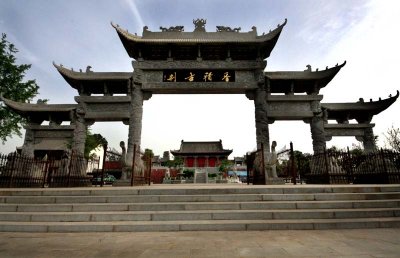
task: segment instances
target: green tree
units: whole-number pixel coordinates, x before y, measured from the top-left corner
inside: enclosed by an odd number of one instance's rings
[[[400,128],[395,128],[392,124],[392,127],[388,129],[386,134],[384,134],[385,138],[386,138],[385,142],[388,147],[398,152],[400,152]]]
[[[151,160],[154,156],[154,154],[152,150],[150,149],[148,149],[146,148],[142,157],[143,162],[144,161],[148,161]]]
[[[297,173],[298,174],[303,178],[305,177],[305,175],[310,173],[310,162],[312,155],[308,153],[303,153],[300,151],[295,150],[294,153],[294,160],[296,165]]]
[[[229,171],[231,168],[232,170],[233,165],[234,165],[232,161],[225,159],[223,160],[222,160],[218,168],[219,171],[221,172],[225,172],[225,173]]]
[[[168,167],[170,168],[174,167],[172,168],[177,168],[181,166],[182,164],[183,166],[183,158],[181,157],[174,157],[174,159],[173,160],[169,160],[164,164]]]
[[[99,147],[104,146],[108,144],[106,139],[100,134],[93,134],[88,128],[87,132],[85,144],[84,157],[88,159],[94,158],[93,157],[94,154],[91,155],[90,153],[91,151],[96,149]]]
[[[20,65],[16,64],[16,59],[15,55],[18,51],[13,44],[6,40],[6,34],[1,34],[0,47],[0,95],[12,100],[22,102],[31,101],[38,93],[39,86],[37,85],[35,80],[31,80],[23,81],[26,73],[30,68],[31,64],[22,64]],[[21,136],[21,129],[25,122],[23,118],[10,110],[0,101],[0,139],[4,142],[6,139],[14,134]]]

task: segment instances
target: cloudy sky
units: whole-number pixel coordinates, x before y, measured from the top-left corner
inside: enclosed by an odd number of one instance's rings
[[[19,50],[17,62],[33,64],[26,78],[36,79],[40,87],[40,94],[37,98],[50,99],[49,103],[73,103],[77,92],[66,83],[52,65],[52,61],[77,70],[91,64],[93,71],[132,71],[131,61],[110,22],[114,22],[133,33],[141,35],[143,26],[147,25],[150,30],[157,31],[160,26],[166,27],[184,24],[186,31],[193,31],[192,19],[207,18],[206,30],[213,31],[219,25],[242,28],[242,32],[251,30],[251,26],[256,26],[259,34],[266,32],[289,19],[268,61],[267,71],[303,71],[309,63],[312,67],[321,69],[347,60],[347,64],[321,93],[324,97],[323,102],[355,102],[361,97],[367,100],[387,97],[400,88],[397,76],[400,62],[400,39],[397,26],[400,22],[400,1],[375,1],[353,0],[349,1],[285,0],[276,1],[264,0],[232,1],[224,0],[122,0],[117,1],[95,0],[80,1],[76,0],[1,0],[0,5],[0,32],[7,34],[8,40],[14,43]],[[144,106],[142,140],[142,148],[152,148],[156,155],[171,149],[178,149],[182,139],[189,141],[205,141],[222,139],[225,148],[234,150],[232,157],[242,155],[255,148],[254,104],[243,95],[154,95]],[[270,139],[278,141],[278,150],[293,141],[295,148],[305,152],[312,152],[310,126],[302,122],[276,122],[270,126]],[[379,145],[384,146],[383,133],[391,126],[399,127],[400,100],[372,120],[376,125],[373,132],[380,137]],[[127,139],[128,127],[120,123],[96,123],[90,129],[95,133],[99,133],[106,137],[110,145],[118,149],[119,141]],[[14,136],[0,147],[0,153],[7,153],[22,145],[23,139]],[[354,138],[335,138],[327,144],[343,148],[357,142]]]

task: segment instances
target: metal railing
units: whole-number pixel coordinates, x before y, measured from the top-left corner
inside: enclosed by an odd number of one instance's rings
[[[71,153],[70,155],[64,155],[60,160],[46,159],[36,159],[22,156],[16,152],[8,155],[0,154],[0,187],[67,187],[90,186],[91,184],[90,179],[92,178],[87,176],[86,170],[88,162],[84,157]]]
[[[303,160],[303,164],[297,164],[298,168],[302,169],[301,173],[305,175],[307,183],[314,184],[387,184],[400,183],[400,153],[388,150],[384,150],[380,150],[372,153],[352,153],[349,151],[325,151],[322,153],[310,156],[307,160]]]

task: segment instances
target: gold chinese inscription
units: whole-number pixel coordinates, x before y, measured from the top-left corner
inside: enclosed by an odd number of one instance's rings
[[[170,82],[176,82],[176,72],[175,72],[171,74],[170,73],[167,79],[166,80]]]
[[[211,72],[205,72],[203,78],[203,79],[205,82],[210,81],[212,81],[213,73]]]
[[[229,72],[225,72],[223,76],[222,81],[229,82],[230,81],[230,77],[231,77],[229,74]]]
[[[193,82],[195,77],[195,74],[191,72],[189,72],[189,76],[184,78],[186,79],[184,80],[187,80],[191,82]]]
[[[235,70],[213,69],[206,69],[208,70],[202,69],[169,69],[163,71],[163,82],[188,82],[186,83],[197,82],[209,83],[211,82],[215,83],[226,82],[235,82]]]

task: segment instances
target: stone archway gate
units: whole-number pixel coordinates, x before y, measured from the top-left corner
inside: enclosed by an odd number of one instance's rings
[[[150,31],[146,25],[143,29],[142,37],[132,34],[117,25],[112,24],[128,54],[132,59],[133,72],[93,72],[89,66],[83,71],[76,71],[54,64],[61,75],[80,94],[74,98],[77,104],[65,105],[19,103],[3,98],[4,103],[15,111],[29,119],[23,149],[23,155],[33,156],[35,149],[47,142],[65,149],[67,141],[72,141],[72,149],[78,153],[83,153],[87,126],[97,121],[121,121],[129,126],[127,153],[126,162],[132,161],[133,145],[140,146],[142,125],[143,101],[150,99],[153,94],[244,94],[249,99],[254,101],[257,146],[266,145],[265,151],[269,153],[269,124],[279,120],[300,120],[310,124],[314,153],[321,153],[329,140],[334,136],[354,136],[363,143],[366,150],[372,152],[375,148],[371,120],[373,116],[388,108],[397,98],[399,94],[384,100],[365,102],[361,99],[354,103],[321,103],[323,96],[320,92],[334,77],[346,63],[322,70],[313,71],[308,64],[306,71],[292,71],[264,72],[267,65],[266,61],[274,47],[287,21],[268,32],[258,36],[256,27],[247,32],[240,32],[240,28],[217,26],[217,32],[206,32],[205,28],[206,20],[198,19],[193,21],[195,28],[193,32],[184,32],[183,26],[164,28],[157,32]],[[71,121],[71,125],[67,126],[60,125],[64,121]],[[51,121],[48,126],[40,125],[45,120]],[[350,119],[356,119],[357,123],[349,124]],[[334,119],[338,123],[328,123]]]

